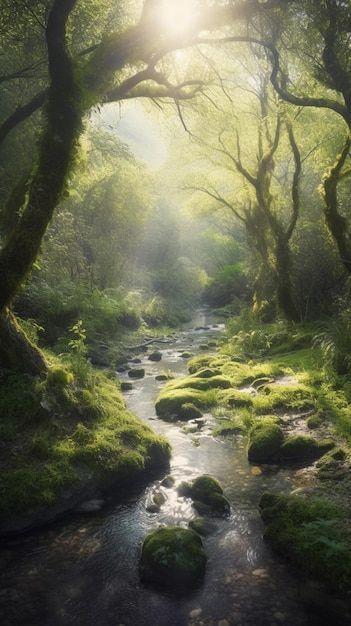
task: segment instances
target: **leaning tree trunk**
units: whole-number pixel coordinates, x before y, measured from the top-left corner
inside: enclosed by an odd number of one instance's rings
[[[19,325],[14,316],[9,309],[5,309],[0,318],[0,369],[14,369],[34,376],[43,374],[47,371],[48,365],[41,351],[32,343],[31,343],[26,335]]]
[[[38,165],[30,183],[27,201],[23,207],[18,207],[21,216],[15,228],[0,253],[0,366],[13,368],[33,374],[39,374],[47,369],[45,359],[38,349],[28,339],[8,309],[21,285],[30,272],[39,252],[43,237],[64,188],[70,167],[81,118],[79,107],[80,96],[76,84],[71,59],[66,48],[66,22],[77,0],[55,0],[49,16],[46,34],[51,81],[46,106],[46,127],[43,132],[40,147]]]

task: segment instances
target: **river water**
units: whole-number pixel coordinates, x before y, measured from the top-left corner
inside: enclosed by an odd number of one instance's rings
[[[248,463],[245,437],[240,435],[224,438],[214,437],[215,417],[206,413],[200,423],[166,423],[157,418],[153,404],[163,383],[155,379],[157,372],[171,370],[177,375],[187,374],[187,361],[180,356],[184,349],[196,354],[204,353],[200,345],[219,336],[223,328],[201,312],[191,326],[175,336],[171,344],[161,344],[162,360],[156,363],[148,360],[147,355],[141,357],[146,376],[133,382],[133,389],[125,394],[128,407],[157,431],[167,436],[173,446],[170,473],[174,483],[166,488],[161,483],[163,476],[130,496],[127,501],[118,502],[118,494],[112,494],[101,511],[93,514],[75,514],[48,527],[5,543],[0,553],[0,622],[2,626],[137,626],[277,626],[340,625],[351,624],[351,619],[342,600],[334,597],[319,583],[301,574],[270,551],[262,538],[263,528],[256,505],[264,490],[280,492],[298,487],[302,476],[286,469],[263,472]],[[231,513],[226,519],[214,519],[216,530],[203,540],[208,559],[205,579],[200,587],[180,596],[164,593],[141,584],[137,569],[141,545],[147,532],[161,525],[179,525],[187,528],[189,520],[196,516],[190,501],[178,495],[177,488],[182,481],[190,480],[203,473],[209,473],[220,481],[231,504]],[[162,492],[165,502],[157,512],[148,511],[153,494]]]

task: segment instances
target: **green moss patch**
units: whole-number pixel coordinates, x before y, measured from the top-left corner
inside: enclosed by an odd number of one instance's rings
[[[101,486],[114,481],[121,484],[140,477],[151,469],[168,466],[170,455],[170,446],[166,439],[155,434],[150,428],[127,410],[116,380],[106,377],[103,373],[95,374],[93,382],[88,388],[82,388],[64,369],[50,370],[47,382],[11,375],[8,380],[3,379],[0,391],[0,431],[8,432],[8,443],[0,461],[1,469],[0,494],[0,516],[3,521],[13,515],[23,515],[27,512],[44,509],[57,503],[61,498],[80,490],[88,480]],[[8,405],[12,410],[4,410]],[[11,422],[11,430],[7,425]]]
[[[183,482],[179,490],[180,494],[189,497],[193,500],[195,509],[202,515],[227,515],[230,510],[230,503],[224,495],[223,490],[218,480],[211,476],[206,474],[204,474],[194,479],[192,483]]]
[[[155,406],[157,415],[165,419],[176,417],[184,418],[184,406],[188,405],[192,405],[200,410],[213,405],[217,404],[217,390],[230,387],[230,383],[229,379],[223,376],[216,375],[208,377],[193,375],[169,381],[161,391],[156,401]]]
[[[259,504],[261,516],[266,525],[264,538],[270,542],[275,549],[296,563],[305,570],[314,574],[317,578],[325,580],[332,587],[347,591],[350,587],[351,581],[351,546],[350,537],[343,527],[341,510],[325,498],[319,498],[309,499],[297,496],[266,493],[261,496]]]
[[[279,458],[282,460],[313,459],[317,458],[323,454],[320,449],[316,440],[308,435],[292,435],[287,437],[280,447],[279,452]]]
[[[193,530],[176,527],[160,528],[151,532],[145,537],[142,547],[139,569],[142,582],[155,584],[175,591],[179,590],[183,591],[198,584],[204,576],[207,558],[199,534]]]
[[[275,418],[266,417],[257,420],[251,428],[249,432],[248,453],[248,457],[250,461],[259,462],[268,462],[272,460],[278,452],[284,440],[284,435],[282,430]]]

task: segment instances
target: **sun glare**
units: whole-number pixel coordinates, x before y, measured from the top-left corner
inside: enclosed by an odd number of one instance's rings
[[[159,11],[159,19],[161,27],[165,31],[171,36],[186,36],[191,34],[196,24],[199,15],[198,6],[198,2],[195,0],[161,0]]]

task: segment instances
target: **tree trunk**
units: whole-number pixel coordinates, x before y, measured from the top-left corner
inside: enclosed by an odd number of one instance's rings
[[[335,163],[324,176],[321,188],[324,205],[324,212],[327,224],[331,232],[338,247],[340,257],[349,275],[351,274],[351,239],[348,221],[344,216],[339,213],[339,206],[337,192],[339,181],[351,175],[351,169],[349,168],[343,172],[342,170],[350,150],[351,146],[351,136],[348,135],[345,140],[343,148]]]
[[[9,309],[6,309],[0,316],[0,369],[12,369],[27,373],[34,376],[41,375],[47,371],[48,365],[41,351],[33,344],[30,341],[22,329]]]
[[[20,217],[16,226],[6,242],[0,253],[0,367],[15,369],[37,376],[48,369],[43,354],[28,339],[9,310],[12,301],[21,285],[30,272],[39,252],[43,237],[64,188],[70,167],[81,120],[80,95],[75,82],[72,62],[66,47],[66,22],[77,0],[55,0],[50,13],[46,33],[51,83],[48,92],[46,107],[47,120],[41,141],[38,164],[29,186],[27,202],[19,211]]]
[[[275,269],[277,290],[276,294],[278,311],[282,312],[288,321],[295,322],[301,322],[300,316],[294,301],[293,294],[293,289],[291,275],[291,262],[289,244],[283,234],[280,241],[278,240],[275,253],[276,255],[276,265]]]

